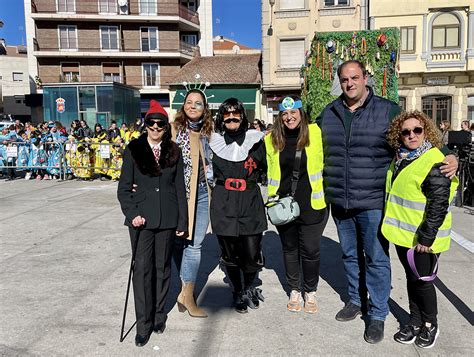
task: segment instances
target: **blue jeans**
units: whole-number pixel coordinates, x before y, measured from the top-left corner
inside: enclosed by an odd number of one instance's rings
[[[180,276],[184,283],[196,283],[198,272],[201,259],[201,251],[202,243],[206,234],[209,222],[209,215],[208,196],[207,185],[199,184],[198,187],[196,201],[196,206],[194,224],[194,233],[191,240],[185,240],[180,272]]]
[[[388,251],[389,243],[383,236],[380,230],[383,214],[383,210],[352,210],[346,211],[336,208],[332,208],[332,212],[336,225],[343,254],[342,258],[348,282],[348,293],[351,303],[360,306],[367,301],[367,291],[369,295],[367,310],[368,317],[373,320],[384,320],[389,312],[388,302],[391,288],[391,271]]]

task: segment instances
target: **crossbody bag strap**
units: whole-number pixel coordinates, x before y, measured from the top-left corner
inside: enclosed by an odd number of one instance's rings
[[[296,191],[297,185],[299,179],[300,161],[301,163],[302,150],[296,150],[293,170],[291,182],[291,196],[295,197],[294,196]]]

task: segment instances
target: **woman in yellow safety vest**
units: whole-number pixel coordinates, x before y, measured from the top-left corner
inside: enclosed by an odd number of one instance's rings
[[[291,290],[287,310],[295,312],[303,310],[308,313],[317,313],[316,292],[319,279],[320,253],[320,240],[327,221],[328,214],[324,197],[322,173],[323,169],[323,152],[321,131],[317,124],[309,124],[308,117],[302,107],[301,99],[297,97],[285,97],[279,105],[279,113],[272,130],[265,138],[266,155],[268,168],[268,195],[270,200],[276,196],[283,197],[292,193],[292,177],[295,166],[295,158],[297,150],[301,152],[298,178],[293,196],[300,208],[300,215],[296,220],[276,227],[281,238],[286,274],[286,278]],[[303,290],[300,284],[300,274],[303,279]],[[302,270],[300,273],[300,261]]]
[[[393,336],[396,341],[405,344],[415,343],[418,347],[429,348],[433,346],[439,334],[437,319],[437,305],[436,292],[432,280],[436,276],[435,271],[439,253],[449,249],[452,216],[448,209],[455,194],[458,181],[455,177],[452,181],[441,173],[440,168],[445,157],[439,149],[442,145],[441,134],[432,120],[417,110],[403,113],[396,117],[391,124],[387,137],[388,142],[396,151],[396,156],[389,169],[386,181],[386,204],[382,228],[382,232],[387,239],[395,244],[397,253],[406,273],[410,313],[410,322]]]

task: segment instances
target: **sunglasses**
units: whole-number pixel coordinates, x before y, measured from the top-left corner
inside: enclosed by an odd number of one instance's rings
[[[232,117],[232,118],[225,119],[223,122],[226,124],[233,123],[240,123],[241,121],[241,119],[240,118],[236,118]]]
[[[405,129],[401,131],[401,135],[404,137],[406,137],[410,136],[411,131],[412,132],[417,136],[422,134],[423,132],[423,128],[421,127],[416,127],[412,130],[409,129]]]
[[[156,124],[159,129],[163,128],[168,124],[165,122],[160,120],[146,119],[145,120],[145,124],[146,126],[151,128],[152,127]]]

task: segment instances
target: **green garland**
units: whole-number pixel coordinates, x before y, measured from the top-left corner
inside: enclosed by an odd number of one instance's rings
[[[316,118],[324,108],[328,104],[338,97],[331,95],[331,91],[338,66],[345,61],[351,59],[359,60],[368,68],[374,84],[374,90],[377,95],[382,96],[384,73],[386,68],[386,84],[384,97],[398,103],[398,85],[396,69],[399,56],[399,31],[396,27],[382,30],[369,30],[354,32],[332,32],[316,33],[312,41],[311,48],[306,59],[305,65],[301,68],[300,75],[304,80],[302,92],[302,98],[305,109],[312,119]],[[339,47],[337,55],[335,51],[331,53],[331,76],[329,76],[329,56],[325,45],[332,40],[335,48]],[[377,39],[380,34],[385,34],[387,40],[383,46],[378,46]],[[365,54],[361,44],[365,38]],[[319,44],[319,64],[318,61],[318,42]],[[324,52],[324,67],[322,66]]]

